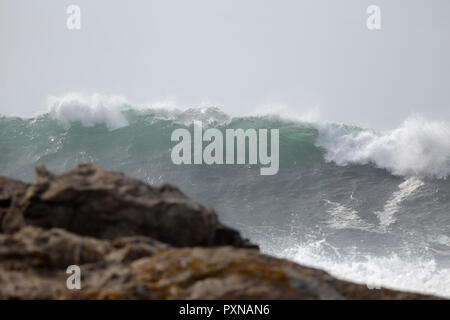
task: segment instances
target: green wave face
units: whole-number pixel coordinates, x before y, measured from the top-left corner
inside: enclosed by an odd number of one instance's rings
[[[423,124],[409,123],[393,132],[379,133],[345,125],[301,123],[281,119],[273,116],[232,118],[215,108],[180,111],[148,110],[121,110],[119,118],[90,115],[89,121],[75,117],[76,121],[48,114],[32,119],[0,117],[0,174],[28,181],[33,180],[35,164],[44,163],[52,172],[63,172],[83,162],[92,162],[107,169],[121,171],[152,184],[170,183],[176,185],[189,196],[214,208],[224,222],[239,229],[262,247],[263,251],[320,267],[341,276],[364,282],[373,282],[400,288],[449,295],[450,279],[441,275],[450,270],[450,183],[446,178],[448,163],[444,129],[430,125],[422,132]],[[259,165],[174,165],[171,160],[171,149],[176,143],[171,141],[171,133],[178,128],[186,128],[192,133],[194,120],[202,121],[204,128],[217,128],[223,132],[227,129],[279,129],[280,167],[277,175],[261,176]],[[400,266],[425,273],[426,280],[411,279],[401,282],[399,276],[404,270],[388,269],[391,260]],[[427,148],[414,142],[424,140]],[[354,270],[355,262],[360,264],[359,270]]]
[[[86,126],[79,122],[64,124],[47,114],[33,119],[9,118],[0,118],[0,146],[3,151],[0,155],[0,174],[28,181],[32,180],[34,173],[34,166],[39,163],[44,163],[51,171],[60,172],[70,169],[82,162],[92,162],[109,169],[122,171],[148,181],[161,180],[166,176],[170,177],[173,170],[189,171],[193,169],[187,165],[180,168],[172,163],[170,156],[171,148],[177,143],[171,141],[171,133],[178,128],[186,128],[193,134],[192,120],[203,121],[204,130],[214,127],[225,133],[225,129],[279,129],[281,135],[279,140],[281,168],[304,165],[312,165],[317,162],[323,162],[324,150],[314,145],[319,131],[311,125],[305,124],[288,123],[283,121],[257,117],[251,118],[230,118],[215,108],[201,114],[194,110],[175,115],[159,111],[138,112],[130,110],[123,112],[129,125],[115,130],[109,130],[106,124]],[[240,174],[244,171],[256,172],[257,166],[238,168],[227,168],[223,170]],[[217,166],[205,166],[197,169],[205,172],[218,170]]]

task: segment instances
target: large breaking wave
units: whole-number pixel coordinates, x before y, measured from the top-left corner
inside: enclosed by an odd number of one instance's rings
[[[149,105],[136,105],[119,96],[69,94],[62,97],[49,97],[48,111],[30,119],[4,116],[0,118],[0,174],[28,181],[34,177],[34,165],[44,163],[50,170],[61,172],[72,168],[81,162],[93,162],[108,169],[118,170],[153,184],[165,182],[176,184],[191,197],[214,207],[223,221],[237,228],[260,245],[264,251],[325,269],[343,278],[365,283],[450,296],[450,181],[446,178],[450,173],[450,129],[446,123],[429,121],[419,117],[408,118],[398,129],[380,132],[348,125],[316,121],[310,116],[304,118],[270,113],[265,115],[230,116],[215,107],[180,108],[171,102]],[[280,132],[280,170],[276,176],[260,177],[258,165],[189,165],[175,166],[171,160],[171,132],[178,127],[192,129],[193,120],[201,120],[205,126],[222,128],[278,128]]]

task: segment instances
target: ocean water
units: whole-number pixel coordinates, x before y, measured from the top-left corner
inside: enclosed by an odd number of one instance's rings
[[[418,117],[408,119],[396,129],[381,132],[342,124],[298,121],[275,115],[231,116],[212,106],[182,110],[155,107],[149,108],[131,105],[121,98],[96,96],[86,99],[75,96],[48,99],[48,111],[32,118],[0,117],[0,174],[30,182],[34,176],[34,166],[41,162],[54,172],[63,172],[85,162],[92,162],[107,169],[121,171],[154,185],[169,183],[176,185],[188,196],[214,208],[223,222],[238,229],[247,237],[260,246],[263,252],[326,270],[337,277],[366,284],[375,290],[379,286],[434,294],[450,297],[450,180],[450,127],[444,123],[427,121]],[[193,120],[203,121],[203,126],[224,130],[230,128],[279,129],[280,167],[278,174],[271,176],[260,176],[259,165],[174,165],[171,160],[171,149],[175,143],[170,141],[172,131],[178,128],[192,129]]]

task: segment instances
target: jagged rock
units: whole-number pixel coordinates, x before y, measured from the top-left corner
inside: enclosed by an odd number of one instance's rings
[[[251,247],[252,245],[240,237],[238,232],[220,224],[213,210],[189,199],[176,188],[168,185],[153,187],[138,180],[130,178],[121,173],[106,171],[92,164],[84,164],[64,174],[56,175],[49,172],[42,166],[37,167],[37,175],[23,197],[14,197],[11,205],[3,220],[3,229],[7,232],[13,232],[28,224],[44,228],[61,228],[79,234],[104,239],[131,236],[146,236],[177,247],[192,246],[230,245],[240,247]]]
[[[133,237],[129,237],[113,239],[111,243],[115,250],[112,251],[105,259],[106,261],[111,262],[119,263],[132,261],[140,258],[150,256],[160,251],[169,249],[170,247],[167,245],[150,238],[141,236],[137,236]]]
[[[3,208],[0,207],[0,232],[2,232],[2,223],[3,219],[7,212],[7,209]]]
[[[5,208],[9,207],[11,202],[12,197],[18,192],[24,192],[29,184],[24,183],[24,182],[9,178],[5,177],[0,177],[0,207]]]
[[[0,179],[0,209],[5,233],[0,233],[0,299],[435,299],[436,297],[384,289],[370,290],[365,286],[337,279],[325,272],[259,253],[258,249],[238,248],[252,245],[241,238],[237,231],[221,224],[213,211],[187,198],[177,188],[166,185],[154,188],[120,173],[105,171],[93,165],[83,165],[62,175],[53,175],[42,167],[37,167],[37,176],[31,185],[4,178]],[[76,264],[81,268],[81,289],[72,291],[66,287],[66,267]],[[173,248],[181,246],[205,246],[192,248]]]
[[[26,183],[20,181],[5,177],[0,177],[0,233],[2,230],[2,222],[5,215],[7,211],[10,206],[13,196],[17,194],[23,194],[28,186]]]
[[[0,261],[2,261],[2,267],[6,266],[23,269],[27,268],[56,269],[63,269],[73,264],[77,265],[96,262],[100,261],[104,256],[112,250],[111,244],[107,241],[97,239],[88,237],[81,237],[61,229],[55,228],[48,230],[37,228],[30,226],[26,226],[19,231],[13,234],[0,234]]]
[[[111,241],[77,235],[58,228],[47,230],[31,226],[27,226],[13,234],[0,234],[0,299],[60,299],[68,290],[66,286],[66,268],[71,265],[81,265],[83,270],[91,270],[90,274],[111,274],[117,269],[125,269],[121,264],[130,262],[143,257],[148,257],[162,250],[166,250],[170,247],[151,238],[139,237],[118,238]]]

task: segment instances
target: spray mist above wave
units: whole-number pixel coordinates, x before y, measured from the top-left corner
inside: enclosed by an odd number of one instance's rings
[[[65,129],[78,122],[87,128],[103,124],[108,130],[113,131],[134,125],[134,121],[145,116],[151,117],[148,121],[167,120],[186,126],[191,125],[194,120],[202,121],[205,126],[217,126],[226,127],[232,123],[246,121],[250,124],[258,119],[258,126],[280,127],[280,140],[286,139],[290,142],[284,145],[294,150],[297,145],[288,145],[298,143],[304,134],[312,134],[304,128],[311,129],[316,132],[313,139],[309,140],[312,148],[318,148],[324,151],[324,160],[340,166],[357,165],[371,165],[388,170],[395,175],[444,178],[450,174],[450,128],[447,123],[429,121],[419,117],[408,118],[400,127],[393,130],[380,132],[341,124],[329,123],[318,121],[320,110],[316,107],[303,114],[282,106],[275,108],[262,108],[250,114],[232,117],[216,107],[206,104],[193,108],[181,107],[171,100],[144,105],[131,103],[122,96],[97,94],[87,95],[72,93],[57,97],[49,97],[47,101],[48,112],[45,116],[56,121]],[[294,129],[295,140],[290,136]]]
[[[58,120],[65,128],[69,127],[71,122],[81,122],[84,126],[91,127],[100,124],[105,124],[109,130],[115,130],[129,125],[122,112],[129,104],[126,99],[120,96],[108,96],[99,94],[87,95],[71,93],[61,97],[50,96],[47,100],[48,111],[51,118]]]
[[[139,113],[152,112],[156,119],[167,120],[171,120],[184,125],[190,125],[194,121],[201,121],[206,125],[227,125],[232,118],[223,112],[217,107],[208,102],[202,102],[197,108],[192,108],[180,107],[175,101],[171,100],[159,101],[148,105],[132,103],[123,96],[95,94],[90,95],[77,93],[69,93],[60,97],[53,96],[47,97],[47,113],[52,119],[57,120],[66,130],[73,122],[80,122],[83,126],[90,127],[98,125],[104,125],[111,131],[119,129],[130,125],[129,121],[125,115],[126,111],[133,111]]]
[[[306,108],[302,107],[300,111],[283,104],[269,104],[261,105],[249,112],[232,116],[222,111],[216,103],[205,101],[194,107],[181,106],[174,100],[166,100],[143,104],[132,103],[126,98],[120,95],[88,94],[71,92],[60,96],[49,96],[46,101],[47,111],[44,115],[48,114],[53,119],[57,120],[63,127],[68,128],[72,122],[80,122],[83,126],[90,127],[97,125],[104,125],[110,130],[115,130],[128,126],[129,122],[123,113],[130,110],[142,113],[150,111],[154,113],[157,118],[176,121],[185,125],[191,125],[193,121],[201,121],[208,125],[227,125],[232,119],[262,118],[268,120],[280,122],[292,122],[314,124],[320,122],[320,109],[318,105]]]

